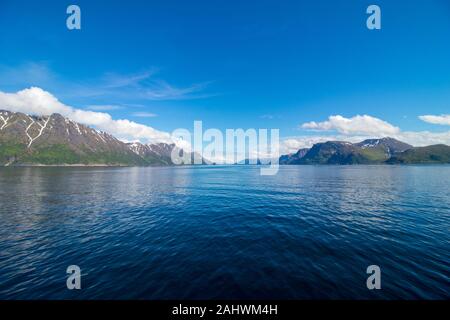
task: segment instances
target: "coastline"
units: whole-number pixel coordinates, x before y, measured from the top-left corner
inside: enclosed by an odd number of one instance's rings
[[[80,167],[93,168],[99,167],[110,168],[136,168],[159,167],[165,168],[172,167],[191,167],[193,166],[198,167],[211,166],[209,167],[222,166],[231,166],[229,167],[240,166],[259,167],[265,165],[257,164],[223,164],[207,165],[203,164],[199,165],[148,165],[144,166],[134,165],[112,164],[43,164],[17,164],[13,165],[0,165],[0,168],[16,168],[39,167],[58,167],[65,168],[63,167],[74,168]],[[279,164],[279,167],[305,167],[309,166],[320,167],[355,167],[378,166],[384,166],[388,167],[397,166],[448,166],[450,163],[433,163],[390,163],[352,164]]]

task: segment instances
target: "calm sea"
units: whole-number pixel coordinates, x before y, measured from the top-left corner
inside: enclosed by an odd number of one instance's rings
[[[0,299],[239,299],[244,298],[295,299],[450,299],[450,166],[283,166],[276,176],[261,176],[258,166],[206,166],[200,167],[150,168],[0,168]],[[77,264],[82,270],[81,290],[66,289],[66,267]],[[381,290],[368,290],[366,286],[366,267],[377,264],[381,269]]]

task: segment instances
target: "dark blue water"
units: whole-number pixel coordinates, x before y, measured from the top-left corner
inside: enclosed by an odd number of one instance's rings
[[[249,166],[209,167],[150,168],[0,168],[0,299],[205,299],[210,298],[331,299],[450,299],[450,166],[284,166],[276,176],[260,176],[258,167]],[[66,267],[73,264],[82,268],[82,290],[66,290]],[[381,266],[382,289],[369,291],[366,286],[366,267],[373,264]]]

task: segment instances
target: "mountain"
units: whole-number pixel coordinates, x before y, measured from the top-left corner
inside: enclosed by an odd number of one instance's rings
[[[368,139],[356,144],[360,148],[365,150],[369,149],[370,150],[375,150],[384,152],[386,158],[389,158],[395,154],[401,152],[408,150],[413,148],[413,146],[403,142],[397,140],[392,138],[387,137],[380,139]]]
[[[301,159],[305,156],[310,149],[308,148],[302,148],[304,149],[300,149],[295,153],[290,154],[286,155],[282,155],[279,159],[279,164],[285,165],[290,164],[299,164]]]
[[[365,150],[349,142],[333,141],[321,143],[316,144],[299,160],[298,164],[346,164],[369,163],[380,157],[377,153],[373,154],[370,149]]]
[[[129,149],[149,163],[153,163],[160,162],[161,164],[170,165],[172,164],[171,157],[172,150],[175,148],[175,144],[170,144],[162,143],[147,145],[149,144],[144,144],[137,142],[132,143],[128,143],[127,145]]]
[[[180,157],[183,157],[184,150],[179,148],[174,144],[161,143],[151,144],[144,144],[137,142],[132,143],[127,143],[128,148],[138,155],[146,161],[150,163],[158,162],[163,165],[173,165],[171,158],[171,155],[174,149],[179,153]],[[196,156],[203,161],[201,164],[212,164],[204,158],[202,158],[198,153],[189,153],[191,163],[194,163],[195,157]]]
[[[349,142],[335,141],[330,141],[316,144],[310,149],[301,149],[295,154],[280,156],[280,164],[372,164],[395,163],[449,163],[448,158],[448,146],[443,145],[421,148],[417,148],[392,138],[384,138],[380,139],[370,139],[354,144]]]
[[[441,144],[424,147],[419,147],[407,150],[404,152],[397,154],[388,160],[387,163],[394,164],[419,164],[446,163],[450,163],[450,146]]]
[[[0,110],[0,165],[73,165],[77,164],[90,165],[131,166],[166,165],[172,164],[170,158],[171,151],[175,148],[175,145],[161,143],[152,145],[134,144],[126,144],[107,133],[98,131],[65,118],[59,114],[40,117]]]
[[[19,165],[94,165],[127,166],[173,165],[171,155],[175,149],[181,156],[185,152],[174,144],[159,143],[155,144],[125,143],[107,133],[99,131],[75,122],[58,114],[40,117],[0,110],[0,166]],[[450,147],[446,145],[437,145],[425,147],[415,147],[392,138],[366,140],[356,144],[339,141],[330,141],[316,144],[310,149],[300,149],[295,154],[284,155],[279,158],[280,164],[381,164],[450,163]],[[191,161],[200,156],[193,153],[188,153]],[[202,158],[202,164],[211,164],[206,160]]]
[[[238,161],[233,164],[238,165],[261,165],[262,163],[262,161],[260,159],[256,158],[246,158],[246,159]]]

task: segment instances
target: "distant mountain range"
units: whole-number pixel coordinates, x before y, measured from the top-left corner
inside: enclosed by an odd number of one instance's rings
[[[129,143],[124,143],[108,133],[97,131],[91,128],[75,122],[58,114],[43,117],[31,116],[23,113],[0,110],[0,166],[43,165],[83,165],[136,166],[172,165],[171,156],[172,151],[176,148],[175,144],[159,143],[155,144]],[[450,146],[444,145],[436,145],[425,147],[415,147],[392,138],[366,140],[356,144],[339,141],[332,141],[315,144],[311,149],[300,149],[295,153],[281,156],[279,160],[280,164],[293,165],[300,164],[401,164],[450,163]],[[240,164],[255,163],[247,159]],[[207,160],[202,159],[202,164],[211,164]],[[256,164],[268,163],[258,160]],[[179,148],[178,152],[182,155],[184,151]],[[190,153],[191,161],[195,155]]]
[[[0,166],[19,165],[94,165],[129,166],[172,165],[171,156],[172,150],[177,147],[173,144],[162,143],[147,145],[139,143],[124,143],[107,133],[98,131],[70,120],[58,114],[53,114],[49,116],[40,117],[0,110]],[[180,155],[184,151],[179,149]]]
[[[415,147],[392,138],[386,138],[365,140],[359,143],[354,143],[338,141],[330,141],[313,145],[311,149],[301,149],[295,153],[281,156],[279,159],[280,164],[288,165],[317,164],[341,164],[345,165],[352,164],[419,164],[446,163],[450,163],[450,146],[444,145],[436,145],[424,147]]]

